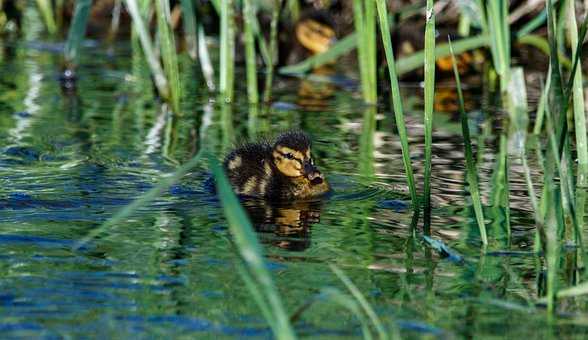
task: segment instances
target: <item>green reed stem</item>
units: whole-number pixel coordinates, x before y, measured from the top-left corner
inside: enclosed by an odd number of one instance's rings
[[[179,69],[176,50],[175,38],[171,28],[171,19],[170,14],[169,1],[163,0],[156,0],[155,5],[157,20],[159,42],[161,50],[161,57],[163,61],[164,69],[169,84],[170,96],[169,100],[172,110],[176,114],[180,114],[181,84],[180,85]]]
[[[220,81],[219,90],[225,102],[233,102],[234,80],[234,67],[235,45],[234,5],[233,0],[224,0],[220,2]]]
[[[429,234],[431,219],[431,190],[430,186],[431,181],[432,155],[432,135],[433,113],[434,102],[435,80],[435,18],[433,6],[433,0],[427,0],[426,9],[425,44],[424,73],[424,99],[425,153],[424,186],[424,222],[425,234]]]
[[[420,205],[418,200],[416,188],[410,155],[407,132],[404,119],[402,100],[400,93],[399,84],[395,66],[395,60],[393,52],[392,43],[388,18],[388,13],[385,0],[376,0],[377,9],[379,18],[380,28],[388,68],[394,113],[395,117],[395,121],[400,139],[402,152],[404,169],[406,174],[408,186],[410,191],[413,209],[417,212]]]
[[[460,114],[461,115],[462,131],[464,142],[468,182],[470,194],[473,204],[477,222],[483,245],[488,245],[487,235],[483,212],[481,198],[479,190],[478,177],[477,178],[478,170],[473,156],[472,145],[469,130],[469,126],[467,114],[466,114],[459,72],[457,68],[457,63],[452,48],[451,40],[449,40],[449,44],[452,58],[454,75],[456,81]]]
[[[214,80],[214,70],[212,65],[204,31],[202,25],[198,25],[198,30],[197,28],[198,36],[198,55],[201,68],[204,77],[208,88],[210,91],[214,91],[216,88]]]
[[[65,59],[70,64],[74,64],[76,63],[81,43],[84,39],[92,1],[90,0],[80,0],[75,3],[74,15],[68,33],[68,35],[65,47]]]
[[[277,38],[278,22],[280,14],[281,8],[282,0],[274,0],[273,2],[272,17],[270,25],[270,34],[269,57],[270,58],[266,66],[266,72],[265,85],[263,99],[264,102],[267,103],[271,100],[272,88],[275,65],[278,59],[278,51]]]
[[[358,35],[358,53],[362,94],[364,101],[367,103],[375,104],[377,100],[376,67],[375,34],[375,14],[373,1],[353,0],[354,21],[355,29]]]
[[[37,5],[41,13],[46,27],[48,32],[52,35],[57,32],[57,26],[54,17],[53,9],[51,0],[36,0]]]
[[[198,165],[202,157],[202,151],[199,151],[195,156],[186,163],[178,168],[171,176],[162,178],[157,185],[137,198],[131,203],[121,209],[109,219],[96,228],[90,231],[88,235],[79,240],[74,247],[74,249],[78,250],[96,237],[110,228],[115,226],[130,216],[138,210],[145,207],[151,202],[160,196],[165,191],[195,167]]]
[[[389,339],[388,335],[380,319],[371,306],[367,300],[361,292],[349,278],[346,274],[335,265],[331,264],[329,266],[332,271],[344,284],[349,291],[357,301],[373,324],[378,334],[379,339]]]
[[[219,163],[212,155],[208,157],[212,172],[214,176],[217,190],[234,242],[241,257],[244,262],[250,283],[246,285],[251,287],[252,281],[259,287],[256,292],[261,292],[266,303],[261,305],[262,311],[270,308],[272,317],[268,320],[276,338],[281,339],[294,339],[296,338],[288,317],[270,273],[263,257],[263,252],[249,219],[245,211],[234,194],[227,178]],[[270,314],[264,313],[266,317]]]
[[[194,9],[193,5],[192,0],[181,0],[182,11],[182,15],[184,31],[184,35],[187,47],[188,53],[192,60],[196,60],[198,56],[198,47],[197,24],[197,18]]]
[[[252,0],[243,0],[244,33],[244,39],[246,59],[247,90],[249,103],[253,103],[254,104],[259,102],[259,98],[257,82],[256,56],[255,45],[255,38],[253,32],[253,18],[256,14],[253,5]]]
[[[491,37],[491,48],[495,69],[501,80],[501,91],[503,92],[507,90],[510,62],[510,32],[508,20],[508,0],[492,0],[486,2],[486,12],[489,32]]]
[[[537,108],[535,123],[533,130],[533,134],[538,135],[541,131],[543,126],[543,122],[545,114],[545,108],[548,99],[548,95],[550,91],[552,70],[550,64],[548,71],[543,91],[542,92]]]
[[[577,68],[575,74],[571,75],[573,78],[572,92],[574,119],[575,124],[576,150],[578,161],[575,197],[576,195],[576,217],[577,223],[580,228],[584,228],[584,219],[588,182],[588,148],[585,111],[584,103],[582,71],[581,68]],[[568,1],[568,27],[571,47],[574,61],[579,53],[578,46],[579,39],[578,36],[578,29],[575,14],[575,1]],[[584,230],[580,230],[576,237],[582,234]]]
[[[136,0],[125,0],[129,14],[130,14],[133,21],[134,28],[138,35],[151,72],[153,76],[156,87],[161,97],[165,99],[169,99],[169,93],[168,82],[153,45],[148,30],[142,17]]]

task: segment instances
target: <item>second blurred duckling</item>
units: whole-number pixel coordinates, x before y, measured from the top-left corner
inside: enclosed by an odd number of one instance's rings
[[[323,175],[315,165],[311,155],[311,142],[307,135],[299,131],[289,131],[278,136],[273,144],[266,141],[245,144],[232,151],[226,158],[224,162],[224,167],[234,191],[240,195],[258,197],[275,200],[306,199],[326,194],[330,189],[329,185]]]

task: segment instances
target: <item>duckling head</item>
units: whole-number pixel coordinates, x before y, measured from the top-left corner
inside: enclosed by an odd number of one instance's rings
[[[273,151],[272,155],[274,164],[278,171],[284,175],[291,178],[307,178],[311,185],[316,185],[324,183],[324,177],[315,165],[311,155],[310,140],[304,133],[297,131],[292,131],[281,134],[277,139],[273,147]]]
[[[301,20],[296,26],[295,33],[296,31],[296,37],[300,44],[314,54],[321,53],[327,51],[336,40],[336,34],[332,27],[311,18]]]

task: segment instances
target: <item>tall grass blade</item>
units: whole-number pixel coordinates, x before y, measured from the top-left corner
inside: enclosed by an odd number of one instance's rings
[[[354,23],[356,31],[358,35],[358,57],[362,94],[363,98],[365,102],[375,104],[377,101],[376,76],[375,60],[376,56],[375,45],[375,13],[372,1],[353,0]]]
[[[487,245],[488,241],[482,206],[481,198],[479,190],[478,177],[477,178],[478,170],[474,158],[472,150],[468,119],[465,108],[459,72],[457,67],[457,63],[453,52],[451,40],[449,40],[449,44],[452,58],[454,75],[457,89],[460,114],[461,115],[462,133],[464,138],[464,142],[467,172],[467,178],[477,223],[483,244]]]
[[[255,38],[253,32],[253,18],[256,14],[253,5],[252,0],[243,0],[244,33],[244,39],[246,59],[247,90],[249,103],[253,103],[254,104],[259,102],[259,98],[257,82],[256,56],[255,47]]]
[[[198,53],[201,69],[206,82],[207,86],[210,91],[215,91],[216,88],[214,80],[214,71],[209,54],[208,47],[206,43],[206,39],[203,27],[200,24],[198,27]]]
[[[551,66],[550,64],[547,74],[544,87],[538,104],[537,109],[534,128],[533,129],[533,134],[539,135],[541,131],[543,126],[543,122],[545,114],[545,107],[547,104],[548,96],[550,92],[551,82]]]
[[[46,27],[48,32],[52,35],[57,32],[57,25],[56,25],[54,13],[51,0],[36,0],[38,8],[41,13]]]
[[[234,67],[235,45],[235,40],[234,5],[233,0],[224,0],[220,2],[220,71],[219,90],[225,102],[233,102],[234,80]]]
[[[198,56],[198,47],[197,24],[197,18],[194,9],[193,5],[192,0],[181,0],[183,23],[185,40],[187,45],[187,49],[188,53],[192,60],[196,60]]]
[[[110,228],[120,223],[138,210],[147,206],[147,205],[158,197],[166,190],[199,164],[202,157],[202,150],[186,163],[178,168],[171,176],[161,179],[157,185],[120,210],[110,218],[98,227],[94,229],[87,235],[76,243],[74,249],[78,250],[96,237]]]
[[[212,155],[208,157],[211,169],[215,179],[217,191],[232,235],[238,251],[242,258],[251,277],[259,287],[273,315],[270,325],[275,335],[279,339],[295,339],[295,335],[283,306],[277,290],[262,255],[262,250],[248,217],[232,190],[231,186],[223,170],[218,162]]]
[[[431,219],[431,190],[432,146],[432,132],[435,82],[435,18],[433,4],[433,0],[427,0],[426,7],[425,45],[424,72],[424,101],[425,151],[424,188],[424,226],[425,234],[429,234]]]
[[[501,79],[501,90],[502,92],[506,91],[508,82],[510,62],[510,33],[508,19],[508,0],[492,0],[486,2],[487,18],[489,32],[492,40],[491,43],[491,48],[495,70]]]
[[[377,332],[380,339],[387,339],[389,338],[385,328],[382,323],[380,319],[364,296],[361,292],[353,283],[345,273],[336,266],[331,264],[330,268],[335,274],[344,284],[356,300],[357,300],[364,311],[369,318],[376,329]]]
[[[388,69],[392,95],[392,99],[396,125],[400,139],[402,152],[404,169],[407,177],[407,182],[410,192],[413,210],[418,211],[420,205],[417,195],[410,154],[407,132],[404,119],[404,115],[402,102],[396,70],[389,25],[388,18],[388,13],[385,0],[376,0],[377,9],[379,18],[380,28],[380,32],[382,37]]]
[[[579,227],[584,229],[584,220],[586,200],[588,184],[588,143],[587,138],[585,110],[584,106],[583,83],[582,71],[581,68],[576,68],[575,73],[570,76],[573,78],[572,89],[573,109],[575,126],[576,150],[578,161],[576,190],[575,194],[576,198],[576,220]],[[573,60],[579,60],[579,44],[578,29],[575,14],[575,1],[568,1],[568,26],[570,41],[572,48]],[[583,229],[576,233],[576,238],[583,234]],[[576,242],[580,241],[577,238]]]
[[[80,46],[85,36],[88,18],[89,18],[90,10],[92,2],[91,0],[78,0],[75,4],[74,14],[71,25],[68,32],[68,35],[65,47],[65,59],[70,64],[76,64]]]
[[[171,19],[170,14],[169,1],[165,0],[156,0],[155,3],[159,41],[161,49],[161,57],[163,61],[164,69],[169,86],[169,100],[172,110],[176,114],[180,114],[181,87],[180,82],[178,60],[176,50],[175,38],[171,26]]]
[[[270,59],[266,65],[266,74],[263,101],[267,104],[271,99],[272,87],[275,65],[278,59],[277,30],[278,32],[278,22],[281,10],[282,0],[273,0],[272,17],[270,24],[270,36],[269,55]]]
[[[141,43],[142,48],[147,60],[147,62],[152,73],[156,87],[160,95],[165,99],[169,99],[169,93],[168,82],[154,48],[147,28],[140,11],[136,0],[125,0],[129,14],[130,14],[133,22],[134,28],[138,35]]]

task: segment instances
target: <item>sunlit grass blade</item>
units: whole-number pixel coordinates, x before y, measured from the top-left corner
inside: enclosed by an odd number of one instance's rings
[[[68,32],[68,35],[65,47],[65,59],[70,65],[76,63],[80,46],[85,36],[88,19],[92,2],[91,0],[78,0],[75,4],[74,14],[71,25]]]
[[[51,0],[36,0],[38,8],[41,13],[46,27],[48,32],[52,35],[57,32],[57,26],[55,20],[54,13]]]
[[[202,157],[202,151],[199,151],[193,158],[183,165],[178,168],[171,176],[161,179],[158,184],[126,206],[121,209],[109,219],[93,230],[87,235],[76,243],[75,249],[79,249],[99,235],[114,226],[122,222],[138,210],[147,206],[147,205],[158,197],[166,190],[199,164]]]
[[[168,82],[155,50],[153,46],[149,32],[142,17],[136,0],[125,0],[128,11],[132,18],[134,27],[140,39],[142,48],[147,60],[147,62],[152,73],[156,87],[160,95],[165,99],[169,98],[169,93]]]
[[[220,72],[219,90],[225,102],[233,102],[234,80],[234,67],[235,45],[235,35],[234,8],[234,4],[233,0],[224,0],[220,2],[220,64],[219,68]]]
[[[535,120],[535,124],[533,130],[533,134],[538,135],[541,131],[543,127],[543,122],[545,114],[545,107],[547,104],[548,96],[550,91],[551,81],[551,66],[549,66],[546,78],[544,87],[542,92],[540,98],[537,108]]]
[[[478,170],[474,158],[472,150],[468,119],[465,108],[459,72],[457,67],[457,63],[452,48],[451,40],[449,40],[449,44],[452,58],[454,75],[455,76],[459,107],[461,117],[462,129],[462,134],[464,138],[464,143],[467,172],[467,177],[470,195],[471,196],[475,214],[482,242],[486,246],[488,243],[487,235],[482,206],[477,174],[478,174]]]
[[[345,273],[336,266],[331,264],[330,268],[335,274],[344,284],[349,291],[353,296],[359,303],[365,313],[371,321],[375,328],[377,332],[380,339],[387,339],[389,338],[385,328],[380,319],[371,306],[367,300],[361,292],[349,278]]]
[[[417,195],[411,160],[407,132],[404,119],[404,115],[402,102],[396,70],[389,25],[388,18],[388,13],[385,0],[376,0],[377,9],[379,18],[380,28],[389,74],[395,120],[401,144],[404,168],[411,197],[413,210],[418,211],[420,205]]]
[[[203,27],[200,24],[198,27],[198,53],[201,69],[206,82],[207,86],[210,91],[214,91],[216,88],[214,80],[214,69],[211,62],[205,36]]]
[[[363,99],[367,103],[375,104],[377,100],[376,71],[375,30],[375,12],[373,1],[353,0],[354,23],[356,32],[358,36],[358,42],[357,51],[360,75],[361,86]]]
[[[266,104],[271,100],[272,88],[274,72],[276,63],[277,63],[279,50],[278,49],[277,39],[278,29],[278,23],[280,15],[282,2],[284,0],[273,0],[272,14],[272,18],[270,24],[270,30],[269,59],[266,65],[265,85],[264,88],[263,100]]]
[[[219,163],[213,156],[209,156],[209,161],[212,172],[214,176],[218,195],[234,241],[238,251],[245,264],[247,270],[250,274],[250,278],[254,279],[264,297],[268,304],[259,307],[270,308],[273,318],[269,321],[275,336],[279,339],[294,339],[295,335],[276,288],[262,254],[262,248],[258,241],[250,221],[245,211],[234,194],[227,178]]]
[[[430,230],[431,216],[431,190],[432,146],[432,132],[435,85],[435,17],[433,5],[433,0],[427,0],[426,9],[424,69],[424,113],[425,157],[424,182],[424,226],[425,234],[429,234]]]
[[[277,70],[281,74],[288,74],[305,73],[313,69],[335,60],[339,57],[353,50],[357,45],[357,33],[352,33],[334,44],[326,51],[310,57],[296,64],[282,67]]]
[[[192,0],[181,0],[183,23],[185,40],[187,45],[187,49],[188,53],[192,60],[196,60],[198,56],[198,48],[197,25],[197,18],[194,9],[193,5]]]
[[[579,227],[584,229],[584,219],[586,200],[588,185],[588,146],[586,126],[583,80],[581,67],[576,69],[575,73],[571,75],[573,79],[571,92],[572,94],[575,129],[576,145],[576,152],[578,161],[575,197],[576,195],[576,220]],[[572,47],[573,59],[575,60],[579,59],[579,44],[578,29],[575,14],[575,1],[568,1],[568,26],[570,41]],[[579,230],[576,234],[576,242],[581,244],[580,240],[583,230]]]
[[[502,92],[506,91],[508,80],[510,64],[510,32],[508,20],[508,0],[495,0],[486,2],[486,12],[489,32],[491,37],[491,47],[494,66],[497,73],[500,77],[501,89]]]
[[[246,59],[247,90],[249,103],[258,103],[259,99],[257,80],[257,76],[255,42],[255,38],[253,32],[253,18],[256,14],[253,5],[252,0],[243,0],[244,33],[244,39]]]
[[[171,23],[169,1],[163,0],[156,0],[155,3],[159,41],[161,50],[161,57],[163,61],[164,69],[169,86],[169,100],[172,110],[176,114],[180,114],[181,85],[180,82],[178,61],[174,34],[171,28]]]

